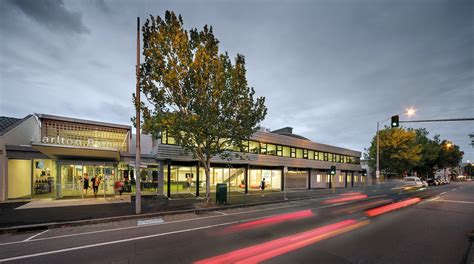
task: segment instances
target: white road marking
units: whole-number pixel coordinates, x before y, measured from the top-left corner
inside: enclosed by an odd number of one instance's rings
[[[456,188],[454,189],[450,190],[453,191],[457,190],[457,188]]]
[[[446,194],[448,192],[442,192],[440,195]]]
[[[121,243],[139,240],[169,235],[194,231],[199,230],[206,229],[228,225],[239,223],[241,221],[234,221],[230,222],[212,225],[187,229],[157,234],[150,235],[131,238],[119,240],[100,243],[86,245],[56,250],[32,254],[13,257],[8,258],[0,259],[0,262],[3,262],[23,259],[41,256],[55,254],[59,253],[72,251],[89,248],[102,246]],[[253,218],[248,220],[254,220]]]
[[[448,200],[441,199],[443,200],[438,200],[438,202],[448,202],[455,203],[470,204],[474,204],[474,202],[464,201]]]
[[[152,225],[164,223],[164,220],[161,218],[151,218],[153,219],[139,220],[138,219],[137,224],[138,226],[143,225]]]
[[[228,214],[220,211],[216,211],[214,212],[222,215],[230,215]]]
[[[115,231],[131,229],[147,227],[158,225],[163,225],[175,223],[192,221],[199,220],[214,218],[219,217],[223,217],[231,215],[237,215],[249,213],[260,212],[264,211],[280,209],[306,205],[311,203],[300,203],[298,204],[289,205],[278,207],[267,208],[256,210],[238,212],[230,214],[224,215],[216,215],[204,217],[187,219],[177,220],[168,222],[152,224],[137,226],[133,226],[117,228],[102,230],[90,231],[81,233],[73,234],[62,235],[37,239],[25,241],[18,241],[12,242],[0,243],[0,246],[15,244],[29,242],[34,242],[38,241],[54,239],[92,234],[98,233],[111,232]],[[320,207],[313,208],[311,209],[316,209],[325,208],[331,206],[324,206]],[[344,205],[342,204],[335,204],[338,205]],[[264,216],[267,217],[269,216]]]
[[[23,242],[28,241],[34,238],[47,232],[48,230],[49,232],[48,228],[47,230],[45,230],[30,237],[22,241]]]
[[[426,201],[430,202],[435,201],[441,198],[438,196],[437,197],[429,199],[429,200]]]

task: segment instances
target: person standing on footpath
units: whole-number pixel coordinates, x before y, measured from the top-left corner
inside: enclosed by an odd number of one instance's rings
[[[264,185],[266,185],[265,180],[265,178],[263,178],[260,184],[261,194],[262,197],[264,197],[264,191],[266,186]]]
[[[98,190],[100,183],[100,179],[96,177],[96,176],[95,174],[91,180],[93,188],[94,196],[96,199],[97,197]]]
[[[90,187],[89,186],[89,180],[88,173],[84,173],[83,182],[83,192],[86,196],[87,194],[87,192]]]

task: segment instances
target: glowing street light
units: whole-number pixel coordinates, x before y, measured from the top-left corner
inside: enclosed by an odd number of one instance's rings
[[[406,110],[405,114],[408,116],[413,116],[415,114],[416,110],[417,109],[411,108],[410,108]]]

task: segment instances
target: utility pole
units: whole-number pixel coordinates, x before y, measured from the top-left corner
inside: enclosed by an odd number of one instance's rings
[[[140,87],[139,83],[140,77],[140,20],[137,16],[137,53],[136,76],[136,92],[135,96],[136,114],[136,152],[135,175],[136,187],[135,204],[136,214],[141,214],[141,201],[140,178],[140,162],[141,157],[140,134]]]

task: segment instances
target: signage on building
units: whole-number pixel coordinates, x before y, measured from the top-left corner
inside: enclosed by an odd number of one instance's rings
[[[91,138],[86,139],[88,140],[74,139],[66,138],[58,136],[56,137],[46,137],[46,136],[42,138],[41,143],[48,144],[52,144],[70,146],[82,147],[95,148],[116,149],[118,149],[117,148],[116,144],[112,142],[102,141],[95,140]]]

